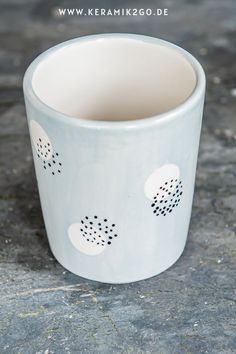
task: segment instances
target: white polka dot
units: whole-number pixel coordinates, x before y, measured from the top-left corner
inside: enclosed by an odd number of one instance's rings
[[[86,254],[89,255],[97,255],[104,251],[107,245],[106,241],[106,237],[100,231],[94,227],[93,228],[90,224],[74,223],[69,226],[68,230],[69,238],[74,247],[81,252]],[[84,228],[86,224],[87,228]],[[84,233],[87,232],[87,234]],[[91,235],[88,234],[91,233]]]
[[[53,151],[51,142],[47,134],[43,128],[34,120],[30,120],[30,128],[31,138],[32,140],[37,153],[43,160],[48,160],[52,158]]]
[[[148,199],[153,200],[155,196],[157,200],[166,199],[169,195],[168,193],[173,191],[176,187],[179,180],[180,174],[178,166],[173,164],[167,164],[155,170],[147,179],[144,186],[144,192]],[[159,193],[158,195],[156,194]]]

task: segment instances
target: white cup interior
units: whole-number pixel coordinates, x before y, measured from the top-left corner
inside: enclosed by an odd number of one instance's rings
[[[91,40],[74,42],[70,45],[57,49],[40,62],[34,73],[32,81],[33,90],[40,100],[55,110],[70,116],[93,120],[112,120],[121,121],[145,118],[163,113],[175,108],[185,101],[190,96],[194,89],[197,81],[195,71],[184,55],[176,49],[160,44],[151,43],[131,38],[108,37]]]

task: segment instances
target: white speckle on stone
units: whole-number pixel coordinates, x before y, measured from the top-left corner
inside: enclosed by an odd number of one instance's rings
[[[83,294],[79,296],[83,298],[86,297],[91,297],[93,295],[89,293],[90,294]]]
[[[146,297],[143,295],[138,296],[142,299]]]
[[[197,327],[198,325],[198,323],[196,321],[194,324],[194,327]]]
[[[233,90],[232,88],[230,92],[233,97],[236,97],[236,88],[233,88]]]
[[[224,132],[225,137],[229,139],[233,138],[233,136],[234,136],[232,131],[229,129],[224,129],[223,134]],[[225,226],[226,227],[228,227],[227,223]]]
[[[206,305],[209,303],[206,301],[203,303]]]
[[[32,160],[32,156],[28,155],[26,155],[25,160],[27,161],[31,161]]]
[[[222,257],[223,258],[219,258],[217,261],[218,264],[221,264],[223,262],[224,258]]]
[[[215,76],[212,78],[212,82],[215,84],[220,84],[221,82],[221,78],[217,76]]]
[[[73,316],[71,315],[69,317],[71,320]]]
[[[199,54],[202,56],[206,56],[208,53],[208,49],[204,47],[202,47],[201,49],[200,47]]]

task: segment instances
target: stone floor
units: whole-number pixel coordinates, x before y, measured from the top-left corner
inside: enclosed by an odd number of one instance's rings
[[[158,7],[169,7],[169,17],[60,17],[57,13],[57,7],[88,7],[87,0],[79,1],[0,0],[0,155],[0,296],[1,300],[0,319],[0,352],[9,354],[90,353],[152,353],[156,354],[189,353],[236,353],[236,153],[236,0],[178,0],[158,1]],[[199,59],[206,71],[208,84],[192,218],[187,245],[183,255],[177,263],[161,275],[148,280],[126,285],[110,285],[93,282],[75,276],[64,269],[55,261],[49,249],[41,213],[26,122],[22,90],[22,77],[26,68],[35,56],[47,48],[69,38],[101,32],[130,32],[147,34],[169,40],[184,47]],[[118,0],[115,7],[156,7],[156,1],[130,1]],[[112,1],[99,1],[99,7],[112,7]],[[97,7],[97,1],[91,0],[89,7]]]

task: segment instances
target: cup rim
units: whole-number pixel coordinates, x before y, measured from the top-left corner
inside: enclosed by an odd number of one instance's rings
[[[102,34],[89,35],[75,38],[63,42],[48,49],[36,57],[29,66],[24,74],[23,83],[23,89],[25,97],[40,111],[53,120],[60,121],[71,125],[94,129],[122,130],[127,129],[143,128],[155,125],[161,125],[181,117],[181,112],[185,112],[191,110],[201,98],[205,90],[206,80],[204,71],[201,65],[196,58],[184,49],[168,41],[154,37],[139,34],[121,33],[100,33]],[[107,38],[118,38],[133,39],[147,43],[163,45],[163,46],[171,48],[183,55],[192,67],[196,76],[196,84],[192,92],[187,98],[186,100],[174,108],[162,113],[137,119],[130,120],[114,121],[96,120],[74,117],[63,113],[51,107],[45,103],[38,97],[33,88],[32,83],[33,76],[36,69],[39,64],[56,51],[70,46],[76,43],[93,41]]]

